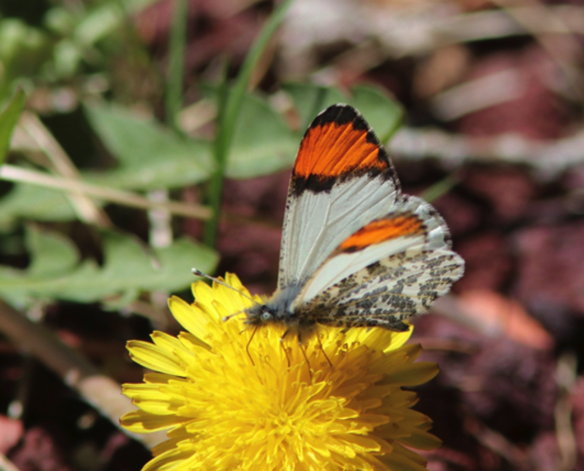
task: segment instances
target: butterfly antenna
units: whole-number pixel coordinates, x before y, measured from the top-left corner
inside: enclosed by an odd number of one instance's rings
[[[191,268],[193,275],[208,279],[220,285],[228,288],[235,291],[242,296],[251,301],[255,304],[258,302],[244,292],[230,285],[220,278],[209,275],[196,268]],[[226,321],[236,316],[241,314],[245,314],[245,310],[241,310],[224,317],[223,316],[222,321]]]
[[[191,271],[194,275],[200,277],[205,278],[214,282],[222,286],[226,287],[235,291],[242,296],[250,300],[255,304],[258,303],[253,298],[242,291],[230,285],[220,278],[209,275],[196,268],[192,268]],[[232,317],[232,315],[227,317]]]
[[[223,316],[221,320],[224,322],[229,320],[234,317],[241,314],[245,314],[245,310],[241,310],[227,316]],[[242,333],[245,329],[241,332],[239,333]]]

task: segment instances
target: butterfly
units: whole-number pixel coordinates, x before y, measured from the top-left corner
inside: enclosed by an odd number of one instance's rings
[[[452,284],[464,274],[464,260],[451,249],[451,239],[446,223],[433,207],[419,197],[403,194],[394,168],[386,152],[365,120],[352,106],[338,103],[325,109],[312,121],[301,142],[290,180],[283,225],[277,290],[265,304],[256,304],[245,311],[247,325],[282,324],[299,334],[312,331],[319,324],[341,327],[379,327],[403,332],[410,327],[404,321],[412,316],[427,311],[432,301],[448,292]]]

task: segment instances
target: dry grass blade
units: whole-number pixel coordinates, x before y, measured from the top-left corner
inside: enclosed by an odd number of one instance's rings
[[[10,165],[2,165],[0,169],[0,178],[10,181],[28,183],[59,190],[72,191],[95,197],[102,200],[128,206],[149,210],[160,208],[176,215],[201,219],[209,219],[210,211],[206,207],[169,201],[154,201],[130,192],[96,185],[85,182],[57,177]]]
[[[104,375],[85,358],[62,342],[54,333],[37,323],[32,322],[28,318],[0,300],[0,330],[16,345],[28,352],[62,378],[63,382],[78,392],[85,400],[91,404],[114,424],[118,426],[118,418],[124,413],[135,409],[129,400],[121,394],[119,384],[112,379]],[[144,435],[134,437],[150,447],[161,441],[160,435]]]

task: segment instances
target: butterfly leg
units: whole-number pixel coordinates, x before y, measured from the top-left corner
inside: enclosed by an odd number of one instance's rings
[[[298,346],[304,358],[309,376],[310,380],[312,380],[312,371],[310,363],[303,340],[309,337],[314,332],[312,328],[309,329],[305,328],[300,328],[298,325],[293,327],[289,328],[285,331],[280,340],[284,349],[283,341],[286,336],[292,332],[296,332]],[[290,366],[290,360],[287,355],[288,362],[288,366]]]
[[[301,351],[305,361],[307,367],[307,371],[309,376],[310,381],[312,381],[313,376],[312,374],[312,370],[306,351],[304,344],[303,344],[299,342],[298,344],[299,348]]]
[[[315,332],[315,333],[320,349],[329,365],[332,371],[333,368],[334,370],[334,367],[330,359],[326,353],[323,347],[318,331]]]
[[[255,326],[246,345],[245,349],[248,356],[253,366],[254,365],[255,367],[255,363],[249,349],[251,343],[257,331],[258,327],[259,326]]]

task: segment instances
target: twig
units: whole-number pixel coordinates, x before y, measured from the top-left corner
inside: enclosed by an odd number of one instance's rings
[[[0,454],[0,470],[5,471],[20,471],[20,468],[19,468],[7,458],[4,454]]]
[[[555,408],[554,413],[557,439],[560,452],[560,462],[557,468],[558,471],[569,471],[573,469],[577,461],[578,447],[572,422],[572,407],[570,393],[577,379],[577,361],[573,354],[565,354],[558,361],[556,373],[556,379],[560,392]]]
[[[530,463],[526,454],[521,448],[510,441],[500,433],[490,428],[485,425],[472,415],[468,415],[465,421],[467,426],[467,430],[470,431],[477,441],[488,449],[507,460],[512,466],[512,468],[518,471],[523,470],[533,469],[533,465]]]
[[[45,173],[22,168],[11,165],[1,165],[0,170],[0,179],[16,182],[22,182],[65,191],[74,191],[95,197],[102,200],[149,210],[157,208],[162,208],[176,215],[201,219],[207,219],[211,216],[209,209],[202,206],[168,201],[156,202],[133,193],[117,189],[100,186],[85,182],[52,176]]]
[[[62,342],[55,334],[40,324],[32,322],[25,316],[0,300],[0,329],[15,345],[28,352],[61,377],[66,384],[79,393],[82,397],[115,425],[119,426],[119,417],[125,413],[135,409],[130,400],[121,394],[119,383],[104,375],[85,358]],[[164,439],[163,434],[134,435],[122,429],[126,433],[150,447],[158,443]]]
[[[582,25],[584,21],[584,9],[577,6],[562,5],[544,9],[527,6],[486,11],[478,13],[467,14],[446,18],[443,22],[438,21],[434,29],[430,21],[427,27],[441,33],[441,40],[448,44],[521,35],[528,33],[533,35],[552,34],[571,34],[575,31],[582,31]],[[526,30],[524,25],[517,22],[516,18],[529,18],[530,29]],[[426,43],[426,48],[434,49],[445,44],[433,44]],[[552,17],[556,21],[551,21]]]
[[[483,77],[468,81],[437,94],[432,98],[431,104],[437,116],[443,120],[448,121],[456,120],[465,115],[486,108],[518,98],[524,92],[517,72],[511,68],[490,74]]]
[[[507,134],[486,138],[478,138],[446,133],[440,130],[430,128],[424,129],[401,128],[387,146],[398,160],[422,160],[430,157],[439,160],[446,168],[458,168],[463,164],[469,162],[499,163],[525,166],[532,169],[538,178],[545,181],[551,180],[561,173],[570,169],[584,164],[584,130],[567,137],[553,141],[538,141],[527,139],[517,134]]]
[[[210,123],[217,117],[217,108],[215,102],[208,99],[202,99],[194,103],[183,108],[179,113],[178,120],[181,127],[188,134],[192,134],[197,130]]]
[[[287,45],[283,53],[288,55],[293,67],[303,67],[299,60],[305,61],[308,52],[318,45],[346,41],[352,44],[360,44],[364,38],[374,38],[383,48],[386,54],[393,58],[424,55],[448,45],[530,34],[535,35],[571,35],[575,32],[581,32],[584,21],[584,8],[579,6],[563,5],[543,9],[526,6],[454,15],[444,15],[445,8],[436,9],[436,14],[430,14],[433,10],[425,8],[412,13],[400,8],[387,8],[386,14],[381,14],[378,3],[356,2],[345,6],[333,16],[326,10],[327,5],[322,2],[299,2],[291,10],[286,23],[282,40]],[[338,18],[352,17],[361,19],[350,23],[350,27],[344,27]],[[306,21],[306,17],[322,18],[318,28],[314,21]],[[520,23],[515,18],[530,19]],[[331,0],[331,7],[336,3]]]
[[[71,180],[80,180],[79,172],[65,151],[35,114],[26,111],[22,116],[20,124],[25,134],[30,138],[37,148],[45,154],[51,163],[53,168],[58,174]],[[89,198],[81,192],[77,190],[72,190],[68,195],[73,206],[81,219],[85,222],[103,227],[111,227],[112,223],[106,213]]]
[[[139,300],[135,300],[122,309],[122,313],[129,315],[130,313],[140,315],[148,319],[157,330],[168,330],[171,325],[175,325],[174,319],[169,313],[168,308],[162,309],[160,305],[157,303]]]
[[[574,35],[582,32],[582,23],[578,29],[572,29],[568,23],[559,15],[554,15],[548,6],[536,0],[525,0],[530,3],[530,7],[518,8],[512,8],[512,3],[508,0],[493,0],[499,5],[523,27],[526,31],[530,33],[548,55],[551,60],[555,62],[565,78],[570,92],[575,98],[581,101],[584,97],[580,86],[582,74],[570,61],[566,53],[570,51],[579,51],[581,47]],[[553,24],[555,28],[563,33],[564,44],[559,44],[550,37],[550,32],[542,32],[542,18],[545,24]]]
[[[455,322],[481,334],[486,337],[494,336],[492,329],[488,329],[485,323],[480,321],[474,316],[467,314],[456,296],[449,294],[436,300],[432,306],[432,312],[453,320]]]

